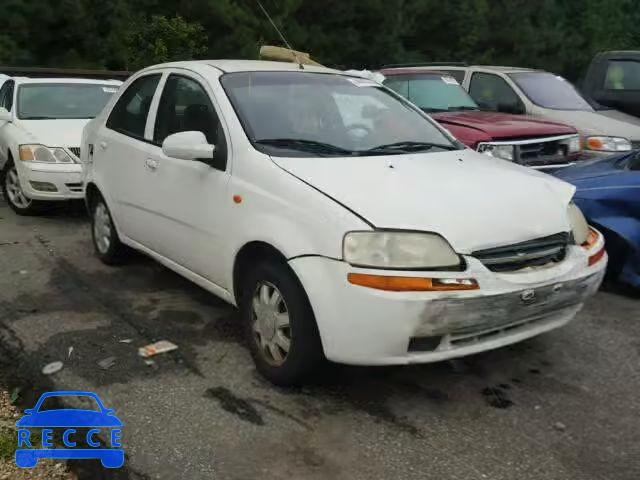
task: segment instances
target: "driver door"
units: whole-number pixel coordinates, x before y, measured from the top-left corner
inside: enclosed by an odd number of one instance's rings
[[[152,249],[161,255],[218,285],[223,287],[224,277],[221,272],[224,233],[233,201],[227,193],[229,178],[227,138],[215,108],[215,99],[206,81],[195,74],[181,70],[177,72],[170,72],[164,85],[154,121],[153,138],[146,163],[149,196],[153,201],[149,208],[153,213],[153,221],[157,223],[162,234],[150,240]],[[215,168],[202,161],[188,161],[166,156],[161,149],[162,143],[169,135],[185,131],[200,131],[204,133],[209,143],[216,146],[217,163],[224,164],[223,168]]]

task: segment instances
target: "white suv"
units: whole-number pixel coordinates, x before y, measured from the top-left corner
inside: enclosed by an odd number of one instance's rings
[[[25,78],[10,78],[4,82],[0,90],[0,179],[4,195],[12,209],[18,214],[27,215],[39,213],[45,202],[83,198],[82,171],[79,161],[82,130],[88,121],[99,113],[122,82],[115,80],[111,81],[62,78],[58,79],[48,78],[33,79]]]
[[[150,67],[135,74],[83,133],[82,156],[86,165],[86,199],[91,215],[95,253],[108,265],[122,261],[126,246],[135,248],[241,309],[247,340],[259,371],[276,384],[298,383],[323,360],[368,365],[432,362],[500,347],[554,329],[570,321],[601,282],[607,259],[601,234],[588,227],[580,211],[570,202],[575,188],[552,177],[466,149],[418,108],[376,82],[323,68],[271,62],[226,60],[172,63]]]

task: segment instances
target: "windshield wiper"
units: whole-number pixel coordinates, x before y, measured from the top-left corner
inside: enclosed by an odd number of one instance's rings
[[[377,146],[367,150],[358,151],[359,154],[374,153],[399,153],[421,151],[429,150],[433,148],[437,148],[450,151],[459,149],[455,146],[429,142],[405,141],[401,142],[398,142],[387,144]]]
[[[264,139],[255,140],[255,143],[280,148],[285,148],[299,150],[314,153],[353,155],[353,151],[334,145],[322,142],[310,140],[291,138],[268,138]]]

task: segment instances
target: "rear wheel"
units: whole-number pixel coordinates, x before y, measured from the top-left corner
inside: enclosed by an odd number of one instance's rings
[[[246,338],[258,371],[272,383],[283,386],[296,385],[302,383],[318,370],[325,360],[314,315],[305,291],[297,278],[286,264],[274,260],[258,265],[250,271],[245,279],[240,308],[244,324]]]
[[[3,171],[1,177],[3,194],[10,207],[15,212],[20,215],[30,216],[39,214],[42,210],[42,203],[28,198],[24,192],[21,185],[16,167],[12,159],[9,159]]]
[[[110,212],[103,198],[98,196],[93,205],[91,218],[92,222],[92,238],[95,251],[102,262],[108,265],[116,265],[122,263],[126,256],[127,250],[126,246],[121,243],[114,225],[112,219]]]

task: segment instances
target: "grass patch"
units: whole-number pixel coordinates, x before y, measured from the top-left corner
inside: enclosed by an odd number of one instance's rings
[[[2,429],[4,430],[0,430],[0,460],[12,459],[17,446],[17,431],[13,430],[6,430]]]

